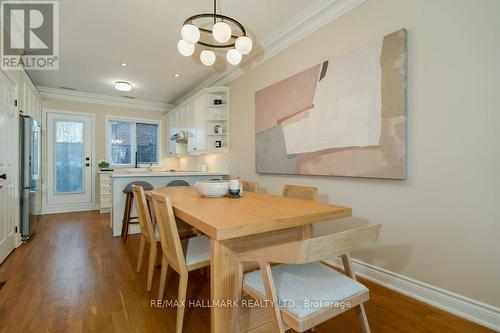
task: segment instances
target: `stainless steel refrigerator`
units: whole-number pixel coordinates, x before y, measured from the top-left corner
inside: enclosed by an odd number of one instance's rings
[[[21,236],[26,241],[35,232],[37,215],[41,208],[40,155],[40,128],[35,120],[28,116],[20,116],[20,175],[21,193],[20,197],[21,217]]]

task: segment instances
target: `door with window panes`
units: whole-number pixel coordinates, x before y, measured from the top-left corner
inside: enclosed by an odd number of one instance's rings
[[[112,119],[108,121],[108,145],[107,149],[108,161],[112,166],[132,166],[155,165],[159,163],[159,123],[137,121],[122,119]]]
[[[47,172],[48,179],[47,190],[47,206],[74,205],[82,206],[82,208],[87,208],[92,205],[93,189],[92,166],[92,150],[93,146],[92,141],[92,116],[83,114],[58,112],[47,112]]]

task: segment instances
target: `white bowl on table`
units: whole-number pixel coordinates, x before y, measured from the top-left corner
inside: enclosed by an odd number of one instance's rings
[[[203,197],[214,198],[219,197],[223,197],[227,195],[229,188],[229,182],[221,180],[210,180],[208,181],[199,181],[195,183],[195,188],[199,195]]]

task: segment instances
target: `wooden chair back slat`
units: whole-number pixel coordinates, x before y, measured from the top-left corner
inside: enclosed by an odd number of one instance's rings
[[[159,231],[161,244],[164,255],[167,257],[169,265],[170,265],[178,272],[182,271],[188,273],[183,250],[178,231],[174,213],[170,199],[166,196],[157,194],[153,191],[151,194]]]
[[[291,264],[303,264],[322,260],[347,254],[360,248],[374,243],[377,241],[381,227],[381,225],[374,225],[372,226],[359,228],[320,237],[263,248],[242,253],[240,259],[244,261],[252,261]]]
[[[299,199],[316,201],[317,197],[318,190],[316,187],[312,187],[295,185],[285,184],[283,188],[283,196],[286,197],[296,198]]]
[[[244,192],[258,192],[259,188],[259,184],[257,182],[241,181],[241,182],[243,189]]]
[[[142,186],[132,185],[132,189],[136,206],[141,233],[145,235],[151,242],[155,242],[155,236],[154,229],[149,209],[145,195],[144,190]]]

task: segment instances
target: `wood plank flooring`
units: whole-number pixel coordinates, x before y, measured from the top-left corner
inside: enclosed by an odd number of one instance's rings
[[[0,267],[0,281],[7,281],[0,291],[0,332],[175,332],[175,308],[151,308],[151,300],[157,297],[159,268],[155,273],[152,293],[146,292],[146,261],[140,274],[135,272],[139,237],[131,236],[126,244],[119,238],[113,238],[109,224],[109,215],[96,212],[45,215],[40,218],[37,231],[29,242],[15,250]],[[360,279],[370,290],[371,299],[365,305],[372,332],[464,332],[488,332],[492,331],[365,280]],[[317,327],[316,333],[336,332],[361,332],[354,311],[350,311]],[[187,308],[184,332],[210,332],[210,308]],[[209,300],[210,282],[197,271],[190,275],[188,299]],[[171,269],[168,275],[165,299],[176,299],[178,278]]]

